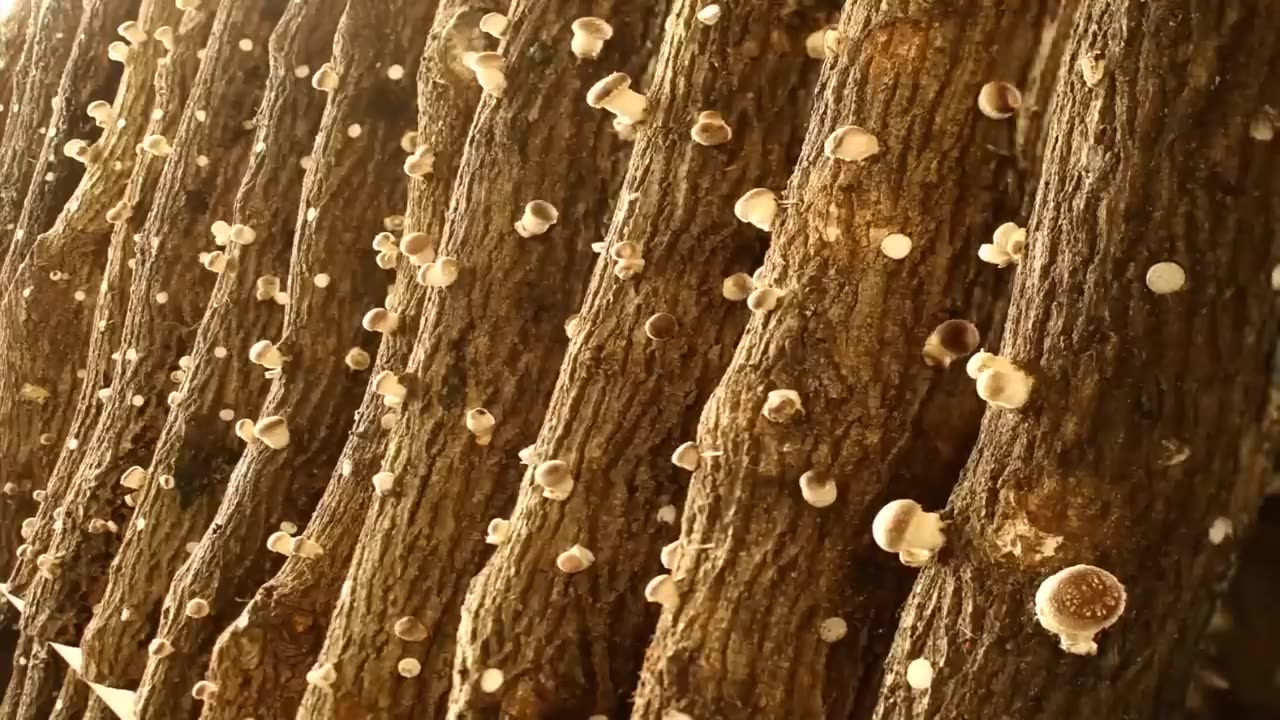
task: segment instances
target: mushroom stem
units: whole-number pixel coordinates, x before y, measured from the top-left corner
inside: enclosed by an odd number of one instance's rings
[[[641,122],[646,118],[647,100],[645,96],[627,88],[620,88],[601,104],[604,108],[623,119],[627,124],[636,124]]]

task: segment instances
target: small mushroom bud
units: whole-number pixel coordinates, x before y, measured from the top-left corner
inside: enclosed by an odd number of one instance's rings
[[[339,82],[339,77],[333,65],[326,62],[313,74],[311,81],[314,88],[325,92],[331,92],[337,89]]]
[[[947,368],[953,360],[973,352],[979,347],[980,335],[976,326],[967,320],[951,319],[939,324],[926,340],[922,353],[925,363],[932,367]]]
[[[494,668],[487,668],[481,674],[479,681],[479,686],[482,692],[489,693],[495,693],[501,688],[505,681],[505,675],[500,669]]]
[[[307,672],[305,676],[307,683],[313,686],[321,688],[330,688],[337,679],[337,674],[336,669],[332,663],[323,663],[316,665]]]
[[[201,680],[194,685],[191,692],[193,698],[209,703],[215,700],[218,694],[219,688],[218,684],[207,680]]]
[[[999,368],[989,368],[980,372],[976,380],[976,389],[979,396],[991,406],[1002,409],[1016,409],[1022,407],[1028,400],[1034,381],[1023,371],[1010,364],[1009,369]]]
[[[397,673],[401,676],[407,678],[412,678],[418,676],[421,671],[421,662],[414,658],[403,658],[397,662]]]
[[[185,614],[189,617],[196,619],[203,618],[209,615],[211,610],[209,602],[201,598],[193,598],[185,605]]]
[[[664,568],[674,571],[683,555],[683,541],[677,540],[664,546],[660,552],[660,561]]]
[[[791,389],[777,389],[769,392],[762,408],[762,413],[768,420],[778,423],[790,422],[797,414],[804,414],[804,409],[798,392]]]
[[[374,308],[367,312],[362,319],[362,325],[366,330],[379,333],[386,334],[393,332],[398,327],[399,318],[397,314],[384,308]]]
[[[256,281],[255,296],[258,300],[263,301],[271,300],[280,290],[280,279],[274,275],[265,275],[260,277]]]
[[[584,571],[594,563],[595,557],[591,550],[576,544],[569,549],[563,552],[557,557],[556,564],[561,571],[567,574],[574,574]]]
[[[254,441],[256,437],[254,433],[254,424],[252,420],[245,418],[237,421],[234,429],[237,436],[243,441],[247,443]]]
[[[368,352],[359,347],[353,347],[349,349],[344,358],[345,364],[351,369],[357,371],[362,371],[368,369],[371,363],[371,358]]]
[[[681,444],[674,452],[672,456],[672,463],[681,468],[691,471],[696,471],[700,462],[701,454],[698,445],[694,442],[689,441]]]
[[[405,161],[403,167],[405,173],[412,177],[423,177],[432,173],[434,169],[435,154],[424,147],[417,147]]]
[[[741,301],[747,299],[751,294],[754,289],[754,283],[750,275],[743,273],[736,273],[725,278],[722,284],[722,294],[724,298],[733,302]]]
[[[984,84],[979,93],[977,100],[978,107],[985,116],[992,119],[1005,119],[1010,117],[1021,107],[1022,99],[1020,91],[1011,83],[994,81]]]
[[[170,642],[161,638],[155,638],[148,644],[148,654],[153,657],[160,658],[166,657],[172,653],[174,649]]]
[[[504,14],[496,12],[488,12],[480,20],[479,27],[481,31],[494,37],[500,39],[504,37],[509,27],[509,20]]]
[[[409,642],[419,642],[426,639],[429,635],[428,630],[424,624],[415,617],[411,616],[403,616],[396,621],[393,626],[393,632],[400,639]]]
[[[829,135],[824,144],[824,154],[830,158],[853,162],[860,162],[878,154],[880,150],[878,138],[867,130],[857,126],[843,126],[838,128]]]
[[[838,488],[834,480],[811,470],[802,474],[799,480],[800,489],[803,498],[807,503],[816,508],[824,508],[830,506],[836,501],[838,494]]]
[[[172,52],[175,47],[175,34],[172,26],[162,26],[155,31],[153,35],[156,40],[160,42],[167,52]]]
[[[392,472],[383,471],[378,473],[373,476],[372,480],[376,493],[385,496],[394,490],[395,476]]]
[[[146,41],[148,36],[145,30],[135,21],[126,21],[118,26],[117,32],[131,44],[135,45],[140,44]]]
[[[647,601],[659,604],[666,608],[673,608],[679,604],[679,594],[675,582],[669,574],[661,574],[650,580],[647,584],[644,593]]]
[[[848,624],[843,618],[837,617],[828,617],[820,623],[818,630],[819,638],[824,642],[829,643],[833,643],[842,639],[846,636],[848,629]]]
[[[226,271],[230,264],[230,257],[220,251],[214,251],[209,253],[201,253],[200,262],[206,269],[216,273],[221,273]]]
[[[127,62],[130,51],[130,47],[123,42],[117,41],[108,44],[108,58],[112,61],[123,63]]]
[[[885,256],[895,260],[900,260],[906,257],[910,252],[913,246],[913,242],[909,236],[901,233],[891,233],[885,235],[881,241],[881,251]]]
[[[613,30],[609,23],[597,17],[582,17],[575,20],[571,25],[573,36],[571,42],[571,50],[577,58],[594,60],[598,57],[603,48],[605,42],[613,36]]]
[[[63,147],[63,154],[67,157],[74,159],[82,163],[88,162],[92,155],[92,146],[84,140],[80,139],[71,139]]]
[[[121,485],[132,490],[136,490],[140,489],[144,486],[147,474],[145,470],[139,466],[132,466],[125,471],[122,476],[120,482]]]
[[[496,421],[492,414],[484,408],[474,408],[466,413],[465,420],[466,428],[475,436],[477,445],[485,446],[491,442],[493,431]]]
[[[411,259],[416,266],[424,265],[436,259],[435,245],[427,234],[419,232],[414,232],[403,235],[398,246],[398,251]]]
[[[256,239],[256,232],[250,227],[240,224],[234,224],[230,228],[228,236],[231,241],[243,246],[253,244]]]
[[[407,397],[408,388],[400,382],[398,375],[388,370],[383,370],[374,379],[374,389],[376,393],[384,397],[384,405],[391,407],[399,407]]]
[[[516,232],[523,237],[527,238],[543,234],[554,224],[558,221],[558,211],[551,203],[541,200],[533,200],[526,205],[522,216],[514,225]]]
[[[534,472],[535,482],[543,488],[542,496],[552,500],[562,501],[568,498],[574,487],[574,479],[567,463],[560,460],[551,460],[538,465]]]
[[[876,544],[888,552],[897,552],[902,563],[910,567],[920,567],[927,563],[946,541],[943,531],[945,525],[938,514],[925,512],[917,502],[907,499],[901,499],[890,502],[882,508],[873,520],[872,533]]]
[[[293,539],[288,532],[282,530],[272,533],[267,540],[266,547],[272,552],[288,556],[292,554],[293,550]]]
[[[697,20],[701,23],[707,26],[711,26],[717,23],[722,15],[721,7],[717,4],[709,4],[700,9],[696,15]]]
[[[153,134],[145,137],[142,143],[143,149],[154,156],[161,157],[166,157],[172,153],[172,147],[166,138],[162,135],[157,134]]]
[[[724,120],[721,114],[715,111],[703,111],[699,115],[690,132],[692,139],[697,143],[704,146],[718,146],[729,142],[732,137],[732,129]]]
[[[1145,278],[1146,284],[1151,291],[1157,294],[1169,294],[1181,290],[1185,285],[1187,276],[1185,270],[1175,262],[1163,261],[1154,264],[1149,268]]]
[[[282,449],[289,444],[290,436],[286,421],[282,416],[270,416],[260,419],[254,426],[254,435],[271,449]]]
[[[466,53],[463,57],[463,64],[474,72],[477,80],[484,91],[496,97],[501,97],[504,93],[507,82],[505,76],[505,60],[499,53],[493,52]]]
[[[510,537],[511,529],[511,525],[510,521],[502,518],[493,518],[488,525],[485,543],[493,545],[501,545]]]
[[[765,231],[771,231],[775,218],[778,205],[776,196],[774,192],[765,188],[756,188],[747,192],[736,201],[734,208],[735,215],[740,221],[749,223]]]
[[[645,332],[648,337],[656,341],[668,341],[675,337],[679,328],[679,323],[673,315],[663,312],[652,315],[645,323]]]
[[[86,108],[86,114],[93,119],[98,127],[105,128],[116,120],[114,110],[111,104],[105,101],[98,100],[90,103]]]
[[[1001,267],[1014,263],[1019,263],[1024,255],[1027,235],[1026,231],[1015,223],[1007,222],[998,227],[993,234],[991,243],[980,245],[978,252],[979,258],[985,262]]]
[[[769,312],[775,309],[783,295],[781,291],[775,288],[767,287],[754,289],[747,297],[747,304],[749,309],[754,312]]]
[[[128,220],[132,214],[132,205],[126,200],[121,200],[110,209],[106,214],[106,219],[110,224],[117,225],[122,224]]]
[[[934,675],[934,671],[931,662],[924,658],[915,658],[907,666],[905,675],[905,679],[909,687],[915,690],[923,690],[927,689],[931,686]]]
[[[287,358],[280,351],[270,340],[261,340],[253,344],[249,351],[249,359],[255,364],[268,368],[273,369],[282,367]]]
[[[813,59],[823,59],[829,56],[838,46],[838,41],[828,37],[833,33],[838,34],[834,26],[827,26],[811,33],[806,38],[805,45],[807,55]]]
[[[424,286],[442,288],[451,286],[458,278],[460,270],[459,262],[451,257],[441,257],[436,260],[423,265],[417,275],[417,281]]]
[[[1061,649],[1069,653],[1079,655],[1095,655],[1098,649],[1093,636],[1117,622],[1126,607],[1126,593],[1124,586],[1115,576],[1103,569],[1088,565],[1076,565],[1064,569],[1045,579],[1040,585],[1035,596],[1035,616],[1043,628],[1059,636]]]
[[[647,100],[645,96],[631,90],[631,77],[625,73],[615,72],[595,83],[587,93],[587,104],[593,108],[604,108],[628,124],[642,123],[647,117]]]
[[[322,545],[304,536],[298,536],[291,540],[291,554],[300,557],[310,559],[318,558],[324,554],[324,549]]]

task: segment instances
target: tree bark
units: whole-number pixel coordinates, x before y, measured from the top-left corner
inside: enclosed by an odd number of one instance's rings
[[[1218,534],[1245,525],[1257,510],[1267,465],[1262,453],[1267,354],[1276,339],[1268,275],[1278,256],[1280,161],[1256,148],[1249,125],[1279,88],[1280,43],[1269,29],[1280,23],[1280,8],[1264,3],[1208,2],[1194,4],[1099,0],[1084,5],[1067,57],[1073,76],[1064,84],[1048,147],[1044,184],[1030,226],[1029,254],[1017,274],[1004,354],[1035,377],[1032,399],[1021,412],[989,412],[975,451],[951,500],[948,550],[920,576],[902,617],[876,715],[878,719],[965,717],[1126,717],[1134,720],[1180,716],[1193,652],[1236,544]],[[1110,570],[1127,587],[1127,607],[1117,624],[1100,635],[1097,657],[1066,655],[1034,619],[1030,606],[1040,580],[1077,562]],[[1187,270],[1186,286],[1175,294],[1157,295],[1143,285],[1149,267],[1168,260]],[[936,672],[929,690],[915,693],[902,681],[906,662],[923,656]],[[1087,84],[1074,63],[1089,55],[1105,58],[1106,74],[1095,89]]]
[[[642,671],[633,717],[658,718],[675,711],[702,718],[847,717],[873,691],[882,641],[878,627],[891,620],[900,587],[864,546],[871,517],[888,492],[927,495],[950,483],[947,461],[966,451],[946,417],[929,412],[949,397],[962,370],[933,371],[920,360],[925,339],[941,321],[989,306],[999,271],[978,261],[975,248],[1018,208],[1005,183],[1009,151],[991,152],[990,144],[1010,145],[1011,123],[983,118],[974,105],[985,82],[1025,76],[1034,48],[1047,3],[880,3],[860,0],[846,4],[838,30],[848,39],[844,51],[828,61],[803,154],[785,196],[795,204],[783,209],[765,265],[764,283],[786,292],[777,310],[753,318],[724,378],[704,410],[696,442],[724,453],[701,462],[689,488],[681,539],[686,551],[673,575],[679,605],[664,612]],[[878,136],[880,152],[860,165],[823,156],[830,133],[842,125],[859,125]],[[800,496],[798,479],[807,471],[836,484],[837,500],[826,509],[812,507]],[[769,392],[795,390],[803,408],[788,419],[771,420],[762,413]],[[880,248],[888,233],[904,233],[914,243],[904,260],[890,259]],[[831,645],[819,638],[820,626],[831,617],[845,621],[849,635]]]
[[[144,529],[129,525],[111,567],[107,586],[81,642],[86,679],[113,687],[130,687],[140,679],[145,662],[145,649],[170,580],[212,518],[244,443],[229,431],[236,415],[255,415],[269,383],[248,359],[248,347],[260,337],[277,337],[282,322],[273,298],[258,299],[255,282],[262,276],[286,277],[303,174],[302,160],[311,149],[327,95],[314,89],[298,68],[318,68],[331,57],[332,39],[343,6],[332,3],[290,4],[270,38],[271,68],[256,124],[259,129],[254,151],[236,196],[233,221],[259,230],[261,239],[250,247],[233,242],[218,250],[227,256],[228,269],[218,275],[212,294],[176,388],[182,400],[170,409],[148,467],[149,482],[141,491],[136,513],[148,519]],[[109,717],[106,705],[95,699],[85,718]],[[161,487],[155,480],[163,476],[175,478],[172,487]],[[125,610],[142,622],[120,622]],[[79,682],[72,673],[66,683]]]
[[[0,81],[0,142],[2,142],[7,119],[13,111],[11,104],[15,88],[23,77],[17,71],[24,47],[27,26],[34,4],[33,0],[15,0],[7,16],[0,19],[0,70],[5,72],[4,79]]]
[[[36,509],[30,496],[51,469],[53,442],[41,444],[41,435],[59,436],[70,419],[73,376],[66,364],[83,351],[73,334],[70,350],[47,356],[24,338],[30,322],[50,308],[61,310],[58,321],[83,325],[89,320],[85,304],[69,302],[73,287],[82,288],[80,274],[70,264],[47,268],[39,278],[18,275],[17,270],[41,234],[53,223],[78,184],[86,188],[75,199],[81,201],[89,185],[81,182],[85,167],[62,152],[67,140],[91,135],[91,122],[82,109],[91,99],[110,95],[119,76],[114,63],[104,62],[100,53],[116,34],[114,29],[137,10],[137,2],[108,3],[94,0],[70,11],[57,2],[46,3],[34,15],[27,52],[17,71],[23,88],[0,151],[0,167],[7,168],[0,182],[0,247],[4,252],[0,268],[0,302],[8,304],[0,330],[9,341],[0,375],[0,426],[7,428],[0,440],[0,573],[7,574],[12,566],[21,519]],[[130,150],[140,135],[131,128],[121,134],[138,137],[126,145]],[[143,53],[142,66],[155,62],[154,53]],[[123,151],[105,158],[110,163],[123,156]],[[34,351],[40,367],[33,367],[30,351]],[[113,171],[123,182],[129,172]],[[124,141],[111,146],[121,150]]]
[[[327,688],[311,684],[304,695],[298,717],[443,717],[448,696],[453,642],[463,590],[485,557],[484,530],[491,517],[508,511],[514,499],[519,469],[516,452],[536,435],[566,343],[564,321],[578,309],[594,256],[589,248],[607,217],[612,166],[617,153],[609,116],[584,103],[589,86],[615,68],[639,75],[650,53],[647,44],[665,17],[665,3],[526,0],[512,5],[504,48],[508,86],[503,97],[482,99],[466,145],[438,254],[457,258],[462,272],[454,286],[428,291],[414,351],[402,373],[411,390],[391,434],[381,469],[395,474],[393,489],[373,502],[318,660],[321,672],[329,665],[337,676]],[[570,51],[570,24],[588,14],[607,19],[614,32],[596,61],[578,60]],[[558,208],[558,221],[542,235],[523,238],[513,228],[526,204],[538,198]],[[481,446],[463,423],[467,412],[480,406],[497,419],[490,444]],[[426,641],[405,642],[390,633],[398,618],[411,616],[423,625]],[[400,675],[401,660],[417,665],[418,674]]]
[[[724,298],[724,278],[756,269],[768,235],[734,219],[733,202],[754,186],[781,188],[802,144],[818,64],[806,54],[805,38],[826,24],[839,3],[775,0],[726,9],[715,26],[698,21],[699,2],[679,0],[673,6],[648,97],[650,113],[636,140],[628,177],[581,313],[533,455],[535,463],[554,459],[569,462],[576,485],[567,502],[543,498],[541,485],[526,481],[512,517],[511,533],[470,587],[462,615],[450,717],[551,718],[623,713],[657,614],[636,589],[659,571],[658,550],[677,536],[662,507],[681,501],[688,472],[671,464],[672,451],[693,435],[698,412],[728,363],[749,314],[745,305]],[[691,139],[691,129],[702,111],[719,111],[734,133],[727,143],[705,147]],[[645,260],[642,272],[628,280],[616,276],[610,253],[622,243],[630,243]],[[580,543],[594,554],[595,564],[577,576],[557,570],[557,555]],[[669,313],[679,324],[674,338],[646,337],[646,320],[658,313]],[[480,690],[476,681],[488,667],[504,671],[509,677],[497,694]]]
[[[261,586],[237,620],[220,633],[205,677],[219,686],[218,702],[203,706],[202,720],[238,720],[248,716],[263,720],[292,720],[306,686],[305,675],[319,651],[370,502],[369,480],[380,468],[388,434],[381,421],[388,411],[373,381],[382,371],[404,369],[413,346],[428,289],[415,281],[416,268],[402,254],[391,295],[399,299],[400,329],[382,338],[358,412],[313,518],[306,525],[305,535],[326,550],[319,558],[290,557],[273,578]],[[436,152],[432,173],[410,179],[404,232],[421,232],[432,238],[440,237],[467,133],[481,94],[472,72],[461,64],[461,52],[481,52],[496,42],[478,28],[484,14],[497,9],[490,0],[447,0],[439,5],[418,71],[418,137]]]
[[[66,509],[37,524],[33,552],[14,570],[14,578],[30,578],[20,651],[36,646],[25,669],[24,712],[0,717],[40,717],[61,673],[42,642],[49,639],[74,642],[103,586],[102,578],[116,541],[111,533],[89,532],[91,521],[115,518],[118,525],[131,522],[118,483],[127,467],[143,464],[150,455],[168,409],[165,385],[176,359],[189,347],[213,282],[194,260],[197,238],[204,238],[212,219],[228,216],[252,137],[244,125],[256,106],[265,69],[263,44],[281,9],[277,3],[251,7],[229,2],[220,6],[203,62],[167,155],[154,195],[154,203],[134,242],[128,311],[120,332],[119,362],[109,369],[101,366],[109,360],[99,341],[91,348],[88,378],[112,373],[111,393],[101,404],[100,416],[89,437],[68,438],[64,452],[81,458],[60,505]],[[37,575],[31,567],[42,561],[55,569]],[[178,44],[175,52],[195,52],[194,48]],[[36,552],[49,559],[30,562]],[[241,50],[240,42],[252,43],[250,51]]]
[[[304,523],[327,482],[341,448],[333,439],[346,435],[368,378],[348,367],[344,359],[349,349],[373,337],[361,328],[361,316],[386,293],[386,282],[364,244],[352,238],[371,237],[387,217],[404,207],[405,178],[400,138],[412,126],[415,106],[413,77],[435,3],[379,0],[349,1],[335,40],[333,68],[340,80],[329,98],[303,188],[289,278],[289,301],[281,339],[274,344],[288,358],[265,400],[260,417],[279,416],[286,420],[290,437],[286,447],[272,449],[264,439],[250,442],[235,466],[211,526],[169,586],[156,636],[172,644],[173,653],[150,657],[138,690],[137,717],[162,718],[187,716],[193,703],[191,688],[201,677],[216,634],[240,613],[242,601],[279,568],[275,558],[265,547],[266,536],[282,522]],[[197,598],[213,610],[205,617],[191,617],[184,609]],[[406,74],[387,74],[391,65],[403,63]],[[253,338],[242,338],[245,351]]]

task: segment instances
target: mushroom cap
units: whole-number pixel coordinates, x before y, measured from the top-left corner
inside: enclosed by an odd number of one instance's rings
[[[875,542],[883,549],[890,552],[900,552],[912,522],[924,511],[916,501],[908,499],[899,499],[886,504],[873,519],[872,532]]]
[[[630,89],[631,79],[625,72],[614,72],[594,84],[587,93],[587,104],[594,108],[600,108],[616,93],[621,90]]]
[[[849,125],[840,127],[831,133],[824,143],[824,154],[829,157],[852,161],[861,161],[879,153],[880,149],[878,138],[873,134],[861,127]]]
[[[679,323],[673,315],[665,312],[659,312],[650,317],[646,322],[645,327],[646,334],[652,339],[661,341],[673,338],[676,334],[679,327]]]
[[[976,326],[967,320],[957,319],[950,319],[937,326],[933,333],[940,345],[948,352],[954,355],[964,355],[972,352],[978,348],[981,340],[979,332]]]
[[[525,205],[525,212],[534,218],[544,223],[555,223],[558,219],[558,211],[555,206],[548,202],[543,200],[534,200]]]
[[[724,121],[722,116],[719,112],[711,111],[703,111],[699,116],[691,131],[691,137],[700,144],[706,146],[712,146],[727,143],[732,139],[732,128]]]
[[[490,69],[503,69],[505,66],[505,60],[503,56],[497,52],[488,51],[466,56],[463,63],[473,70]]]
[[[752,207],[765,201],[776,202],[776,195],[773,191],[766,188],[754,188],[746,193],[737,200],[734,207],[735,216],[741,221],[745,222],[749,222]]]
[[[609,23],[602,19],[597,17],[588,16],[579,18],[573,21],[571,27],[574,33],[588,36],[598,40],[609,40],[613,35],[613,29]]]
[[[1125,610],[1126,592],[1124,586],[1114,575],[1100,568],[1082,564],[1066,568],[1045,579],[1038,588],[1035,599],[1035,613],[1047,629],[1071,633],[1092,634],[1112,625]]]

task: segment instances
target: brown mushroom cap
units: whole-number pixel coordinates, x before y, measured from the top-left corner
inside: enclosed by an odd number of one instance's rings
[[[650,317],[645,324],[645,330],[647,335],[654,340],[663,341],[668,340],[674,337],[678,329],[678,322],[675,317],[668,313],[660,312]]]
[[[587,93],[587,104],[594,108],[600,108],[618,91],[630,88],[631,79],[626,73],[615,72],[595,83]]]
[[[505,60],[501,54],[489,51],[477,53],[470,57],[469,65],[473,70],[486,69],[502,69],[505,65]]]
[[[942,323],[934,330],[933,334],[939,344],[948,352],[954,355],[966,355],[977,349],[981,340],[979,332],[974,323],[961,319],[951,319]]]
[[[527,204],[525,210],[536,219],[544,223],[555,223],[558,219],[558,211],[551,203],[541,200],[534,200]]]
[[[902,551],[907,533],[914,519],[924,511],[917,502],[907,499],[899,499],[891,502],[884,506],[874,519],[872,529],[873,539],[883,549],[890,552],[898,552]]]
[[[1036,603],[1037,614],[1047,617],[1064,631],[1079,633],[1093,633],[1110,626],[1119,618],[1125,608],[1126,594],[1123,584],[1112,574],[1103,569],[1088,565],[1075,565],[1060,571],[1043,582],[1037,592]]]
[[[598,40],[609,40],[613,35],[613,29],[610,24],[601,18],[588,16],[579,18],[574,21],[571,26],[574,33],[585,35]]]

